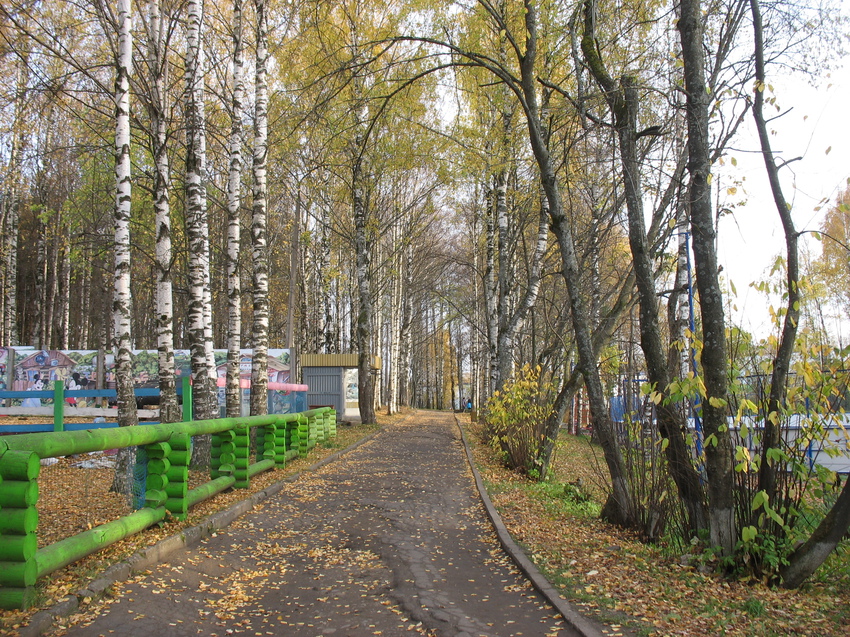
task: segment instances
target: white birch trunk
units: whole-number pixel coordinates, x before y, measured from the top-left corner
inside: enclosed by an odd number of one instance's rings
[[[147,38],[148,71],[152,93],[149,97],[149,111],[151,122],[155,171],[154,176],[154,203],[156,234],[155,254],[156,272],[156,290],[155,294],[156,322],[155,326],[158,355],[158,381],[160,392],[160,421],[165,422],[178,422],[182,417],[177,403],[173,339],[173,288],[171,274],[172,250],[170,212],[170,168],[167,150],[167,137],[165,72],[164,65],[165,46],[160,5],[160,0],[149,0],[148,5]]]
[[[243,51],[243,19],[242,0],[233,0],[233,92],[231,108],[231,130],[229,144],[229,171],[227,197],[228,219],[227,248],[228,322],[228,345],[226,391],[226,413],[228,417],[237,417],[241,415],[240,361],[240,350],[242,334],[241,313],[241,281],[238,265],[240,250],[240,240],[241,226],[240,222],[242,159],[242,121],[244,92]]]
[[[266,0],[255,0],[257,20],[254,138],[252,170],[253,174],[253,209],[251,230],[253,275],[253,312],[252,341],[253,347],[251,401],[251,415],[267,414],[268,406],[267,390],[268,382],[268,363],[267,359],[269,318],[267,236],[267,173],[268,129],[268,23]]]
[[[398,412],[399,390],[399,379],[401,372],[400,358],[402,311],[403,279],[401,272],[403,268],[403,251],[397,249],[400,234],[398,225],[394,224],[392,230],[392,244],[394,256],[393,260],[394,264],[393,270],[397,273],[392,277],[392,285],[390,289],[389,312],[389,372],[387,381],[388,385],[388,415]]]
[[[130,90],[129,79],[132,69],[131,8],[130,0],[118,0],[117,7],[119,34],[115,89],[116,114],[115,159],[116,194],[114,214],[114,247],[115,261],[113,311],[114,335],[114,355],[117,396],[118,420],[120,426],[132,426],[138,424],[134,393],[131,322],[130,233],[131,203],[130,116]],[[132,449],[125,449],[119,455],[112,490],[129,495],[131,486],[129,472],[134,454]]]
[[[287,309],[287,331],[286,346],[294,355],[295,315],[295,309],[297,302],[297,283],[299,279],[300,249],[301,193],[301,182],[297,186],[295,207],[293,215],[291,231],[290,254],[289,283]]]
[[[215,407],[209,381],[211,373],[207,348],[206,310],[208,297],[209,267],[208,225],[206,204],[205,165],[205,127],[202,30],[203,26],[203,5],[201,0],[188,0],[187,8],[186,99],[187,138],[186,173],[185,177],[187,202],[187,237],[189,249],[189,302],[187,318],[192,360],[193,396],[194,416],[198,419],[207,419],[213,416]]]
[[[495,176],[495,210],[497,233],[497,279],[496,316],[490,319],[495,320],[497,327],[497,337],[494,349],[491,344],[491,382],[496,390],[500,389],[511,373],[512,351],[512,337],[505,330],[512,303],[512,279],[511,275],[512,265],[508,250],[509,245],[507,193],[507,169],[504,165]],[[502,164],[508,164],[508,143],[506,139],[503,143]],[[504,134],[507,139],[509,118],[503,114],[505,129]]]
[[[498,358],[497,354],[498,342],[498,315],[497,311],[498,299],[498,289],[496,275],[496,237],[495,206],[488,196],[486,219],[486,249],[485,256],[486,260],[484,288],[487,328],[488,362],[488,397],[492,395],[498,387]]]
[[[358,310],[356,322],[356,338],[358,350],[358,370],[359,408],[361,420],[364,424],[375,422],[373,403],[373,387],[371,374],[372,354],[372,341],[373,305],[370,270],[370,244],[367,227],[367,204],[365,200],[362,157],[355,157],[352,178],[353,212],[355,231],[355,244],[356,276],[358,296]],[[358,135],[358,142],[363,142]]]
[[[409,407],[411,401],[410,382],[410,376],[412,352],[412,332],[411,328],[413,309],[412,289],[413,269],[413,245],[409,242],[404,251],[403,264],[403,283],[401,304],[402,310],[402,317],[399,330],[399,339],[400,345],[398,355],[399,360],[397,381],[398,391],[398,403]]]
[[[70,301],[71,269],[70,246],[67,239],[69,232],[67,226],[63,235],[64,237],[62,249],[62,283],[59,287],[59,291],[61,307],[60,335],[59,344],[60,349],[65,350],[70,349]]]

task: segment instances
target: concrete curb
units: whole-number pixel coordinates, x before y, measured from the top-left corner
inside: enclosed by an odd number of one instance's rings
[[[21,637],[39,637],[49,630],[57,618],[70,616],[84,604],[102,597],[109,587],[120,581],[126,581],[134,574],[147,570],[176,551],[196,544],[213,533],[227,527],[238,518],[249,512],[258,504],[281,491],[287,484],[296,481],[303,475],[314,471],[337,460],[370,440],[386,428],[382,427],[347,447],[326,457],[303,470],[285,478],[221,511],[211,515],[195,526],[187,528],[151,546],[141,550],[124,560],[109,567],[96,579],[89,583],[87,587],[65,597],[51,607],[34,614],[27,625],[18,630]]]
[[[455,414],[455,419],[466,454],[469,466],[473,474],[481,500],[503,548],[536,589],[556,610],[570,627],[584,637],[605,637],[601,624],[583,616],[574,608],[572,604],[561,596],[514,541],[489,497],[484,484],[476,468],[470,447],[459,419]]]

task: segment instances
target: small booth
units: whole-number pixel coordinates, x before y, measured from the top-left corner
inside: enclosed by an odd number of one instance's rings
[[[346,420],[359,417],[358,397],[358,354],[301,354],[302,382],[309,387],[307,394],[308,408],[331,406],[336,410],[339,420]],[[371,369],[374,379],[374,388],[378,388],[378,375],[381,369],[381,358],[375,355],[372,361]]]

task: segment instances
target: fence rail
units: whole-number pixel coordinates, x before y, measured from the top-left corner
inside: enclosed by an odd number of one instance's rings
[[[0,438],[0,609],[26,608],[33,603],[37,579],[171,516],[184,520],[190,507],[230,487],[249,488],[251,476],[283,465],[297,456],[304,457],[316,444],[336,436],[336,413],[329,407],[294,414],[269,415],[117,428],[18,434]],[[42,459],[137,446],[143,449],[148,459],[143,509],[38,549],[38,478]],[[188,479],[192,436],[212,434],[210,481],[189,490]],[[251,462],[250,431],[258,428],[258,460]]]
[[[4,406],[0,407],[0,415],[23,416],[53,416],[53,431],[64,431],[66,417],[96,417],[105,416],[116,413],[105,407],[91,407],[81,408],[67,404],[65,399],[96,399],[107,400],[117,398],[117,391],[113,389],[94,389],[66,390],[62,381],[54,381],[53,389],[41,390],[0,390],[0,400],[6,406],[10,400],[44,399],[53,400],[53,405],[42,407]],[[159,388],[135,388],[134,393],[137,398],[160,396]],[[177,389],[178,396],[191,395],[191,387],[188,378]],[[158,410],[137,409],[139,418],[154,418],[158,416]],[[29,431],[46,431],[43,426],[29,425]],[[188,409],[183,410],[188,414]]]

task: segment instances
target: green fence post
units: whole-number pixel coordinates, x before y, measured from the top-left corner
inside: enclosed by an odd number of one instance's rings
[[[285,450],[284,454],[287,461],[293,460],[300,455],[300,447],[299,428],[300,416],[288,420],[285,424],[285,432],[284,436],[285,446]]]
[[[38,497],[38,477],[40,462],[38,455],[30,451],[12,451],[0,449],[0,608],[9,610],[27,608],[33,603],[35,596],[34,586],[38,571],[36,562],[38,513],[36,508]]]
[[[171,466],[166,470],[167,483],[165,487],[167,498],[165,504],[166,509],[180,521],[186,518],[188,507],[187,499],[188,487],[188,472],[191,455],[191,436],[186,433],[173,433],[168,442],[171,448],[168,457]]]
[[[337,430],[336,411],[331,409],[328,413],[329,419],[329,433],[330,437],[335,438],[337,435]]]
[[[277,420],[274,432],[274,439],[273,446],[275,463],[277,468],[284,468],[286,463],[287,437],[289,431],[288,426],[289,423],[282,417]]]
[[[326,413],[322,412],[315,417],[316,425],[316,444],[323,443],[326,439],[325,414]]]
[[[54,382],[54,431],[59,432],[64,430],[64,382],[58,380]]]
[[[148,457],[145,500],[145,507],[157,508],[166,504],[168,497],[166,490],[169,482],[168,475],[171,465],[169,458],[172,448],[167,442],[159,442],[144,446]]]
[[[211,436],[210,451],[210,479],[214,480],[222,475],[219,471],[221,464],[221,446],[223,442],[220,434],[214,434]]]
[[[189,422],[193,420],[193,410],[192,393],[191,378],[187,376],[182,379],[182,413],[184,422]]]
[[[217,464],[213,478],[219,477],[225,475],[234,475],[235,469],[236,447],[235,442],[236,436],[234,430],[230,430],[221,432],[213,436],[213,444],[215,445],[217,440],[219,447],[219,454],[217,460]]]
[[[308,423],[309,423],[308,432],[309,432],[308,439],[308,451],[313,449],[316,445],[318,434],[318,418],[319,418],[316,414],[312,414],[309,418]]]
[[[234,433],[235,454],[234,469],[234,476],[236,481],[233,487],[240,488],[249,488],[249,481],[248,468],[250,464],[250,429],[247,425],[241,424],[237,424]]]
[[[324,437],[324,441],[329,442],[331,436],[330,433],[330,418],[331,410],[327,409],[323,414],[322,425],[323,423]]]
[[[299,416],[298,423],[298,451],[300,457],[306,457],[309,449],[309,419],[305,416]]]
[[[262,427],[262,440],[263,442],[261,455],[263,459],[267,459],[276,460],[276,449],[275,445],[277,426],[276,422]]]

